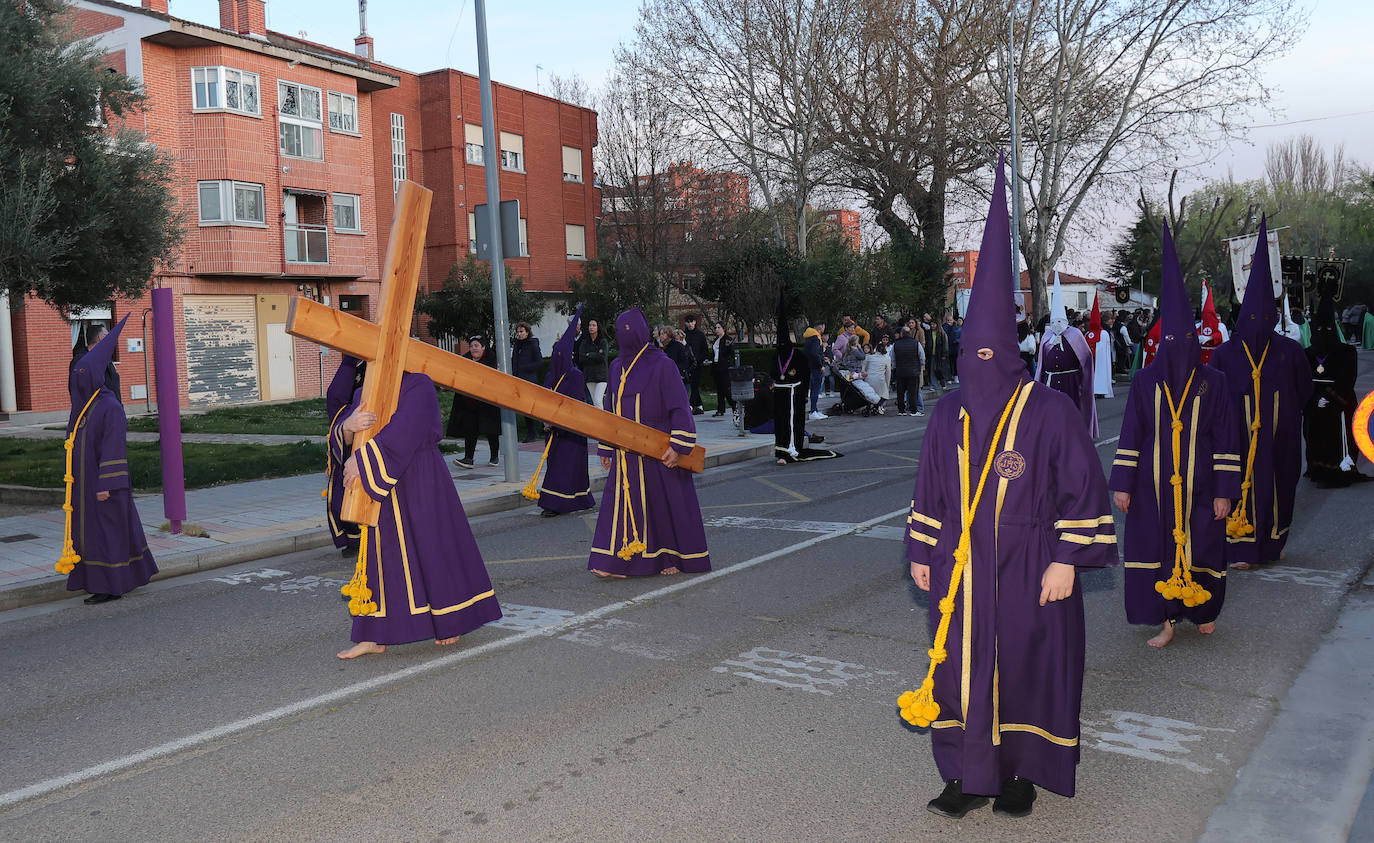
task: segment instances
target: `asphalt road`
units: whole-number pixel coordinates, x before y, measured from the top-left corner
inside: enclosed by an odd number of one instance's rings
[[[899,720],[894,700],[924,675],[926,597],[909,583],[899,541],[925,420],[891,417],[823,422],[846,455],[840,460],[781,468],[763,460],[712,471],[698,480],[715,573],[625,581],[597,581],[584,568],[595,516],[540,519],[530,509],[473,522],[507,618],[444,649],[417,643],[345,664],[333,656],[348,644],[348,617],[337,590],[352,567],[334,551],[305,552],[157,583],[113,604],[93,608],[74,600],[0,614],[0,666],[5,688],[0,735],[0,840],[398,839],[415,840],[938,840],[1195,840],[1274,718],[1278,701],[1335,620],[1344,596],[1374,560],[1374,484],[1338,492],[1302,487],[1287,561],[1264,572],[1233,572],[1218,632],[1207,639],[1186,627],[1164,652],[1145,646],[1151,631],[1124,623],[1120,568],[1084,575],[1089,640],[1078,797],[1068,800],[1042,791],[1031,818],[1010,821],[983,809],[956,823],[930,815],[923,804],[940,790],[926,735]],[[1110,463],[1125,394],[1101,405],[1104,466]]]

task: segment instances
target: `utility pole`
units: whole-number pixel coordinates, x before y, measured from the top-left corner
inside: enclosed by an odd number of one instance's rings
[[[500,219],[500,190],[499,185],[500,153],[495,125],[491,75],[489,63],[485,0],[475,0],[475,9],[486,192],[486,206],[491,234],[491,260],[496,353],[498,370],[510,375],[510,347],[504,265]],[[501,457],[506,482],[519,481],[518,438],[514,413],[504,407],[501,411]]]
[[[1011,144],[1010,152],[1012,199],[1011,225],[1013,289],[1019,291],[1020,259],[1020,242],[1021,198],[1019,171],[1019,135],[1016,108],[1015,51],[1014,5],[1009,13],[1009,82],[1008,95]],[[1032,289],[1031,306],[1027,311],[1027,316],[1034,322],[1034,282],[1032,278]]]

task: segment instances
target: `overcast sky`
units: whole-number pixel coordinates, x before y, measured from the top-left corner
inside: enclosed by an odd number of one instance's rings
[[[1197,171],[1198,179],[1223,178],[1230,172],[1238,181],[1261,177],[1265,145],[1303,133],[1313,134],[1327,146],[1344,143],[1347,157],[1368,166],[1374,163],[1374,72],[1369,53],[1374,41],[1374,3],[1369,0],[1305,0],[1311,22],[1302,40],[1290,54],[1272,63],[1266,71],[1279,115],[1255,114],[1248,141],[1219,152],[1210,165]],[[499,82],[532,90],[551,73],[580,75],[595,89],[612,67],[614,46],[632,37],[640,0],[493,0],[487,3],[492,72]],[[477,73],[473,0],[372,0],[367,28],[375,40],[378,60],[415,72],[447,67]],[[268,0],[268,25],[272,30],[341,48],[350,48],[359,28],[357,3],[346,0]],[[218,0],[170,0],[170,14],[204,24],[218,24]],[[1100,270],[1097,250],[1076,250],[1065,269],[1088,275]],[[1118,232],[1103,232],[1113,240]]]

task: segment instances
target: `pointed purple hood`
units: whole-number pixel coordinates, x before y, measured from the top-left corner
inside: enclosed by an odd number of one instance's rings
[[[105,385],[106,370],[117,348],[120,334],[129,318],[127,314],[122,320],[75,363],[69,378],[69,393],[72,405],[67,428],[69,435],[75,425],[78,417],[92,396]]]
[[[575,368],[574,355],[574,350],[584,306],[579,305],[560,339],[554,344],[551,352],[549,369],[546,378],[546,383],[556,384],[560,378],[569,371]]]
[[[633,307],[618,315],[615,322],[615,340],[621,356],[628,354],[627,361],[633,358],[643,347],[651,342],[650,330],[645,316],[638,307]]]
[[[1019,355],[1011,261],[1011,242],[1006,200],[1006,183],[1003,159],[999,156],[998,166],[959,350],[960,400],[979,430],[992,428],[1017,385],[1028,376],[1026,365]],[[988,360],[979,355],[989,350],[993,353]]]
[[[1162,246],[1163,255],[1159,312],[1160,329],[1158,350],[1151,366],[1161,367],[1175,399],[1181,401],[1181,394],[1189,376],[1200,363],[1201,349],[1197,337],[1195,322],[1183,278],[1173,236],[1166,220],[1163,225]]]
[[[1262,216],[1254,255],[1243,301],[1233,334],[1243,340],[1258,360],[1258,356],[1267,344],[1278,322],[1278,314],[1273,291],[1272,269],[1269,259],[1266,217]]]

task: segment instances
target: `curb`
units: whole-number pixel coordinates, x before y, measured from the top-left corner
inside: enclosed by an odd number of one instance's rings
[[[0,504],[23,505],[46,505],[60,506],[65,503],[65,489],[56,489],[4,484],[0,484]]]
[[[320,528],[211,548],[177,553],[158,559],[159,571],[152,581],[205,571],[293,552],[315,549],[333,544],[326,530]],[[0,590],[0,612],[63,599],[78,594],[67,590],[65,579],[51,579]],[[533,503],[524,498],[520,491],[509,491],[485,496],[462,504],[469,518],[516,510]],[[765,444],[706,455],[705,466],[709,468],[741,462],[773,453],[772,441]],[[15,486],[0,486],[0,502],[15,502],[4,497],[8,490],[54,492],[54,502],[60,506],[66,496],[62,490],[46,490]],[[607,476],[602,475],[591,479],[591,491],[602,492]]]

